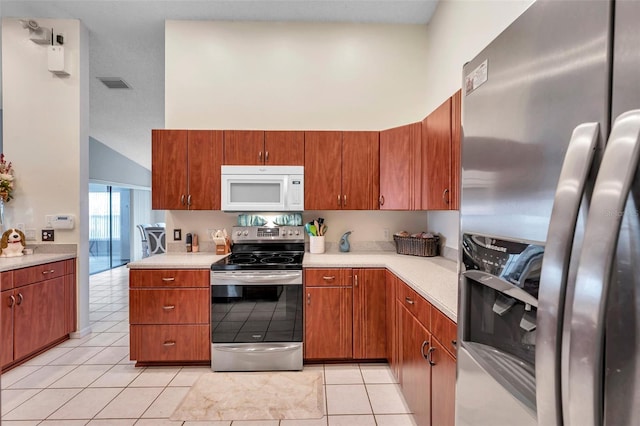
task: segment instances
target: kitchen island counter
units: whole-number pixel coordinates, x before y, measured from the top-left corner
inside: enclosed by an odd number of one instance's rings
[[[458,285],[457,280],[457,263],[442,257],[424,257],[401,255],[391,252],[359,252],[339,253],[333,253],[317,254],[305,253],[303,264],[304,268],[346,267],[353,268],[387,268],[452,320],[457,322]]]

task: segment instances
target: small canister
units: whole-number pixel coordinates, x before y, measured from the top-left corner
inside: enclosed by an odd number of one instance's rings
[[[192,252],[192,234],[190,233],[189,232],[186,236],[186,250],[188,253]]]

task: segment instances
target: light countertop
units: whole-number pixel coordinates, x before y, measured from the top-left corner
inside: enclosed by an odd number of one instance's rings
[[[39,254],[33,254],[14,257],[0,257],[0,272],[8,271],[53,262],[76,258],[76,253],[41,253]]]
[[[363,252],[312,254],[307,252],[304,256],[303,267],[374,267],[387,268],[401,279],[433,305],[454,321],[457,321],[457,300],[458,292],[456,263],[441,257],[423,257],[400,255],[393,252]],[[138,261],[132,262],[127,265],[130,269],[209,269],[211,264],[227,255],[216,255],[209,252],[197,253],[173,253],[154,255]]]
[[[457,280],[457,263],[442,257],[424,257],[401,255],[391,252],[351,252],[349,253],[335,253],[315,254],[305,253],[303,267],[384,267],[392,272],[452,320],[457,322],[458,285]]]
[[[128,263],[127,267],[131,269],[210,269],[211,264],[227,256],[228,255],[219,255],[209,252],[199,252],[197,253],[174,253],[156,254],[140,260]]]

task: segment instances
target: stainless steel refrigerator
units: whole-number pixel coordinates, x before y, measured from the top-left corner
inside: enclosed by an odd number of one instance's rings
[[[463,107],[462,184],[460,216],[461,254],[458,363],[456,393],[456,425],[545,425],[640,425],[640,174],[638,170],[640,140],[640,0],[538,0],[463,68]]]

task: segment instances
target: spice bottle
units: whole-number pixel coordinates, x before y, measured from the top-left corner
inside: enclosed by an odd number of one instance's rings
[[[192,234],[190,233],[189,232],[186,236],[186,250],[188,253],[192,252]]]

